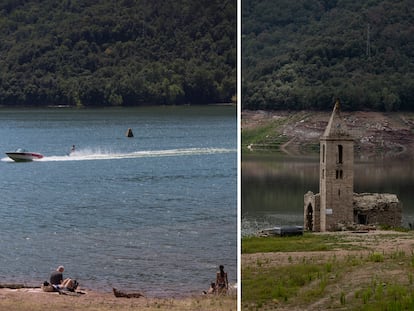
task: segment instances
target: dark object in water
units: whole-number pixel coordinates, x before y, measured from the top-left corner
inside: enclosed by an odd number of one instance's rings
[[[113,292],[115,296],[115,297],[120,298],[137,298],[144,297],[144,295],[140,293],[137,292],[133,293],[128,293],[118,290],[114,288],[113,287]]]
[[[126,135],[128,137],[134,137],[133,133],[131,128],[128,128]]]
[[[303,226],[276,226],[276,227],[265,229],[259,232],[260,237],[261,236],[282,236],[280,237],[287,236],[294,236],[303,235]]]

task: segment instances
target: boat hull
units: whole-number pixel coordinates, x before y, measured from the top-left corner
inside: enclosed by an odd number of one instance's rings
[[[42,155],[38,153],[28,152],[10,152],[6,153],[7,156],[16,162],[27,162],[43,158],[43,155]]]

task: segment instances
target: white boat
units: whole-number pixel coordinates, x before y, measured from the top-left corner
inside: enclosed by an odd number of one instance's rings
[[[32,152],[27,151],[23,149],[17,149],[16,151],[12,152],[6,152],[6,155],[13,160],[17,162],[25,162],[32,161],[36,159],[40,159],[43,158],[43,155],[38,153]]]

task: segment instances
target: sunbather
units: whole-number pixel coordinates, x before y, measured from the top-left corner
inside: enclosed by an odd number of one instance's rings
[[[65,289],[72,291],[73,291],[77,288],[78,284],[78,282],[69,278],[63,279],[64,266],[59,266],[56,271],[52,272],[50,276],[50,282],[53,287],[58,290]]]

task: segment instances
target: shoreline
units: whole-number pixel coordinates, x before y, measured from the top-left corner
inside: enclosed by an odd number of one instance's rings
[[[110,288],[101,289],[97,288],[93,288],[83,285],[81,282],[77,290],[80,291],[90,293],[94,293],[100,295],[113,295],[113,288],[128,293],[139,293],[146,297],[150,299],[185,299],[194,297],[199,296],[204,296],[203,291],[208,291],[208,285],[207,283],[204,289],[198,289],[179,291],[172,292],[171,290],[164,290],[161,288],[157,291],[152,290],[148,291],[140,289],[131,288],[127,288],[120,286],[114,286]],[[5,280],[0,281],[0,291],[5,290],[18,290],[41,291],[41,285],[43,282],[16,282]],[[237,295],[237,283],[229,283],[229,295]]]
[[[159,286],[156,290],[153,288],[147,289],[132,285],[133,286],[127,286],[120,284],[112,284],[108,285],[103,282],[94,284],[98,286],[92,286],[78,278],[68,275],[64,277],[68,277],[78,281],[80,290],[100,294],[113,294],[113,288],[125,292],[138,292],[149,298],[160,299],[172,298],[183,299],[190,298],[196,296],[203,295],[203,292],[208,290],[210,284],[208,281],[202,288],[201,283],[192,284],[188,284],[184,288],[182,284],[178,284],[167,286]],[[23,279],[7,278],[3,277],[0,281],[0,290],[5,289],[41,289],[42,284],[50,279],[46,278],[41,280],[35,279],[31,279],[28,281],[24,281]],[[238,283],[232,279],[229,282],[229,294],[237,294],[237,289]]]

